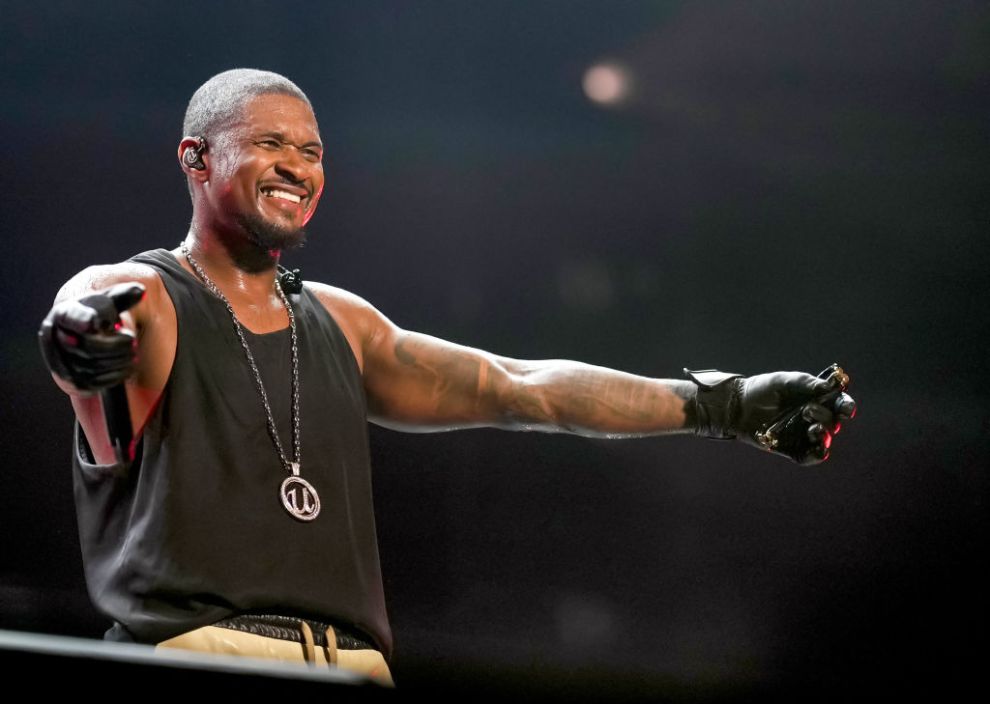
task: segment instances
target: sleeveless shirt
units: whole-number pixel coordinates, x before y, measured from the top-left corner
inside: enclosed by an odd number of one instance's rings
[[[369,636],[388,658],[393,643],[385,608],[373,512],[366,404],[360,370],[340,327],[308,288],[290,296],[297,326],[300,384],[301,476],[314,486],[322,502],[319,516],[308,523],[293,519],[282,505],[279,489],[287,475],[268,431],[264,408],[245,354],[225,305],[164,248],[140,254],[129,260],[151,266],[160,277],[176,311],[178,337],[174,364],[160,399],[142,433],[133,464],[95,465],[80,426],[76,423],[73,459],[74,490],[87,587],[96,606],[116,622],[105,638],[152,644],[239,613],[271,613],[345,624]],[[282,446],[291,460],[291,343],[288,329],[260,335],[243,329],[263,381]]]

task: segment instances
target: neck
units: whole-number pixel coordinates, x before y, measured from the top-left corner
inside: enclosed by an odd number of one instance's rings
[[[273,291],[273,284],[281,252],[276,249],[266,250],[247,240],[242,236],[228,235],[215,231],[206,232],[194,225],[183,242],[192,256],[222,290],[240,292],[250,295],[270,295]]]

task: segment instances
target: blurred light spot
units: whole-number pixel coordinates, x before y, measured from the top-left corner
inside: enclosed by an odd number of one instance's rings
[[[593,65],[585,72],[583,80],[583,88],[586,95],[591,101],[603,105],[616,105],[628,97],[631,86],[630,75],[626,69],[616,64],[607,63]]]

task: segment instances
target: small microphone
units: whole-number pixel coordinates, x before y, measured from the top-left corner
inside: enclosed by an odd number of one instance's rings
[[[299,269],[290,270],[279,265],[278,270],[279,283],[283,291],[287,294],[297,294],[301,292],[303,287],[303,282]]]
[[[100,395],[110,443],[113,448],[117,461],[128,465],[134,460],[135,450],[133,443],[133,435],[128,402],[124,383],[101,390]]]
[[[122,382],[116,385],[102,390],[100,395],[110,443],[114,450],[117,461],[129,465],[135,459],[135,448],[128,400],[124,383]],[[97,319],[97,324],[100,331],[108,333],[121,328],[120,314],[134,306],[144,298],[146,291],[142,284],[135,282],[124,282],[116,285],[93,297],[93,304],[101,304],[97,310],[102,311],[102,317]],[[110,306],[103,304],[103,297],[109,298]]]

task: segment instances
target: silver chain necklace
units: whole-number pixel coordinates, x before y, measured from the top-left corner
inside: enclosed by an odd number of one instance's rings
[[[320,513],[320,500],[315,488],[300,476],[301,448],[300,415],[299,404],[300,395],[297,329],[293,310],[277,278],[274,279],[275,288],[287,312],[290,326],[292,371],[292,431],[294,458],[291,462],[286,457],[276,427],[266,392],[259,371],[247,342],[241,325],[229,301],[192,256],[186,242],[181,242],[180,250],[206,287],[223,302],[229,314],[254,376],[255,384],[261,398],[267,418],[267,427],[283,466],[291,475],[282,482],[280,489],[280,499],[287,512],[296,519],[303,521],[313,521]]]

